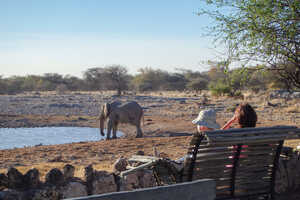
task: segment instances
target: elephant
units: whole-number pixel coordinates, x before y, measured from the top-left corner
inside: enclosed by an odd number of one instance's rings
[[[138,138],[143,137],[143,134],[141,128],[141,118],[142,120],[144,114],[142,108],[137,102],[133,101],[122,104],[121,102],[115,101],[114,102],[108,103],[103,104],[101,108],[99,119],[100,119],[100,133],[103,137],[104,135],[104,123],[106,119],[107,121],[107,134],[106,139],[109,140],[111,134],[111,130],[113,131],[112,138],[115,139],[118,126],[119,123],[127,123],[136,126],[136,130],[137,132],[136,137]]]

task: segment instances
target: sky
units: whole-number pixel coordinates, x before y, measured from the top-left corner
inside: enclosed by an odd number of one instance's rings
[[[81,77],[88,68],[109,66],[114,64],[125,66],[131,74],[137,73],[139,68],[150,67],[173,72],[178,68],[199,71],[208,70],[201,62],[215,59],[217,54],[211,39],[203,36],[206,26],[212,23],[207,17],[195,15],[204,4],[199,0],[153,0],[149,1],[141,0],[18,0],[0,0],[0,75],[7,77],[15,75],[42,75],[46,73],[56,73],[64,75],[70,75]]]

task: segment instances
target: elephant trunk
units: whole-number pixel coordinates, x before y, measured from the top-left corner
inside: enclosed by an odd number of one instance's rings
[[[100,133],[103,137],[104,135],[104,124],[105,118],[102,116],[100,116]]]

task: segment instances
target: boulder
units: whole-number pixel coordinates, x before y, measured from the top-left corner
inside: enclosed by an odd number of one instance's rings
[[[123,177],[120,184],[120,191],[128,191],[136,189],[140,188],[139,187],[139,178],[137,173],[132,173],[130,174],[129,174]]]
[[[83,184],[79,182],[70,182],[65,186],[63,187],[61,191],[63,198],[68,198],[75,197],[86,196],[88,195],[86,190],[86,186]]]
[[[12,167],[11,166],[8,170],[7,175],[9,182],[9,188],[14,189],[21,189],[25,187],[24,181],[24,177],[16,168]]]
[[[69,164],[68,164],[66,165],[65,165],[63,169],[64,179],[66,180],[70,179],[74,177],[75,167]]]
[[[40,176],[39,171],[35,168],[31,169],[24,175],[24,181],[26,185],[27,188],[32,188],[30,189],[37,188],[39,187],[41,183],[39,177],[40,179]]]
[[[7,176],[3,173],[1,173],[0,176],[0,191],[2,187],[3,188],[8,188],[9,186],[9,180]]]
[[[152,170],[143,170],[143,175],[144,176],[140,177],[140,187],[143,188],[152,187],[156,186],[156,183],[153,172]]]
[[[19,191],[9,189],[9,190],[4,191],[0,191],[0,199],[3,200],[23,200],[23,196],[21,192],[17,192]]]
[[[114,175],[105,171],[95,171],[93,180],[92,185],[93,191],[92,189],[92,194],[99,194],[112,192],[116,192],[117,190],[117,185],[115,181]]]
[[[58,191],[56,187],[45,187],[45,188],[38,190],[31,190],[29,193],[28,191],[25,198],[24,196],[24,199],[37,200],[58,200],[62,199],[62,194]]]
[[[87,188],[87,192],[89,196],[90,195],[92,194],[93,187],[92,183],[93,183],[94,176],[92,175],[94,175],[94,171],[92,165],[88,165],[88,166],[84,168],[84,175]]]
[[[55,168],[51,169],[46,175],[46,178],[45,183],[48,184],[60,186],[64,182],[64,178],[63,174],[59,169]]]

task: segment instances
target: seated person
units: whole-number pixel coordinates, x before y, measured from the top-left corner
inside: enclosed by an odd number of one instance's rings
[[[241,103],[235,110],[234,116],[221,128],[222,130],[229,129],[233,123],[237,122],[238,124],[238,128],[255,127],[256,125],[257,119],[257,115],[255,111],[252,107],[252,106],[247,103]],[[219,129],[220,127],[218,123],[216,121],[216,114],[215,110],[211,109],[201,110],[197,118],[192,121],[193,124],[197,124],[197,132],[212,130]],[[176,162],[183,163],[185,156],[181,158],[176,160],[174,161]]]
[[[236,122],[238,123],[238,128],[255,127],[256,127],[257,117],[257,115],[255,111],[252,107],[252,106],[247,103],[241,103],[236,109],[233,117],[221,128],[222,130],[229,129],[232,124]]]
[[[218,129],[220,128],[220,126],[216,121],[216,111],[213,109],[207,109],[199,112],[198,117],[192,121],[192,123],[197,125],[197,132],[199,133],[203,131],[206,131]],[[175,162],[182,163],[184,162],[185,156],[180,158],[176,160],[175,161]]]
[[[197,132],[205,131],[210,130],[219,129],[220,127],[220,126],[216,121],[216,111],[213,109],[207,109],[199,112],[198,117],[192,121],[192,123],[197,125]]]

